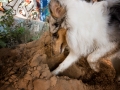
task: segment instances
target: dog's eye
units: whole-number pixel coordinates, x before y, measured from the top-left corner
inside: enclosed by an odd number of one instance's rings
[[[54,23],[54,26],[57,27],[59,26],[59,23]]]
[[[52,34],[53,38],[59,38],[59,36],[57,32]]]

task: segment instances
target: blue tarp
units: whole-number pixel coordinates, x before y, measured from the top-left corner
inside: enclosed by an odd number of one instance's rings
[[[40,12],[41,13],[40,18],[42,21],[45,21],[47,16],[49,15],[49,13],[48,4],[50,0],[41,0],[40,2],[41,6],[40,4],[41,7]]]

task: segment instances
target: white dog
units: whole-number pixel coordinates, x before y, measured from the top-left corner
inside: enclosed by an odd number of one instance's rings
[[[67,31],[66,33],[66,37],[67,43],[70,49],[70,52],[66,59],[53,71],[53,74],[57,75],[58,74],[66,69],[80,58],[83,56],[87,56],[87,60],[92,70],[99,72],[99,65],[98,63],[100,58],[104,57],[108,52],[112,52],[113,51],[118,47],[120,40],[119,36],[120,30],[120,28],[116,28],[117,26],[113,23],[118,23],[116,22],[110,23],[110,19],[111,20],[115,19],[109,16],[115,15],[112,12],[111,14],[108,8],[108,2],[106,1],[112,1],[110,0],[97,2],[93,3],[89,3],[85,1],[81,0],[51,0],[50,4],[51,20],[52,18],[55,22],[51,24],[53,28],[52,29],[54,28],[53,33],[57,30],[54,29],[57,27],[62,27],[60,26],[66,27]]]

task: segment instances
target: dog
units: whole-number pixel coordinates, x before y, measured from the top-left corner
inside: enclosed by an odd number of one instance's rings
[[[119,16],[114,11],[113,13],[114,10],[119,11],[115,9],[117,8],[115,7],[110,5],[108,2],[112,0],[102,1],[93,3],[89,3],[85,1],[81,0],[65,0],[67,1],[61,0],[51,0],[49,7],[50,8],[51,18],[51,19],[55,22],[51,24],[50,25],[55,28],[51,30],[53,33],[57,31],[56,27],[57,28],[59,28],[61,26],[65,27],[66,31],[66,40],[68,45],[70,49],[70,52],[66,59],[59,65],[57,69],[55,69],[52,73],[56,75],[68,68],[71,64],[75,62],[80,58],[83,56],[87,56],[87,60],[91,68],[92,69],[97,72],[99,71],[99,59],[103,57],[109,53],[107,52],[112,52],[116,50],[120,43],[120,39],[119,35],[120,31],[119,22]],[[115,17],[117,18],[112,17],[115,13]],[[119,8],[119,3],[118,6]],[[108,9],[109,6],[109,11]],[[112,10],[113,8],[113,12]],[[79,20],[79,24],[78,22]]]

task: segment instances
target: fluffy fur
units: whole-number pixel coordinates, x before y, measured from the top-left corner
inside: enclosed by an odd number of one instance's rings
[[[112,1],[110,0],[92,3],[87,3],[86,1],[80,0],[51,0],[51,4],[56,1],[60,3],[60,5],[66,9],[65,19],[64,20],[60,25],[63,23],[67,30],[66,37],[67,43],[70,49],[70,52],[66,59],[60,64],[58,68],[53,71],[53,74],[58,74],[66,69],[73,63],[77,61],[82,56],[87,56],[87,60],[91,68],[95,71],[99,71],[99,66],[98,61],[101,57],[105,56],[108,52],[113,51],[115,50],[119,43],[119,37],[115,37],[111,37],[111,35],[116,35],[118,36],[118,32],[120,32],[118,27],[118,25],[116,29],[116,24],[113,23],[112,24],[110,15],[112,16],[113,13],[110,13],[109,9],[108,11],[108,2],[106,1]],[[113,33],[116,31],[118,31],[117,33]],[[53,12],[52,10],[51,13]],[[79,24],[78,22],[79,20]],[[118,23],[117,21],[116,23]]]

